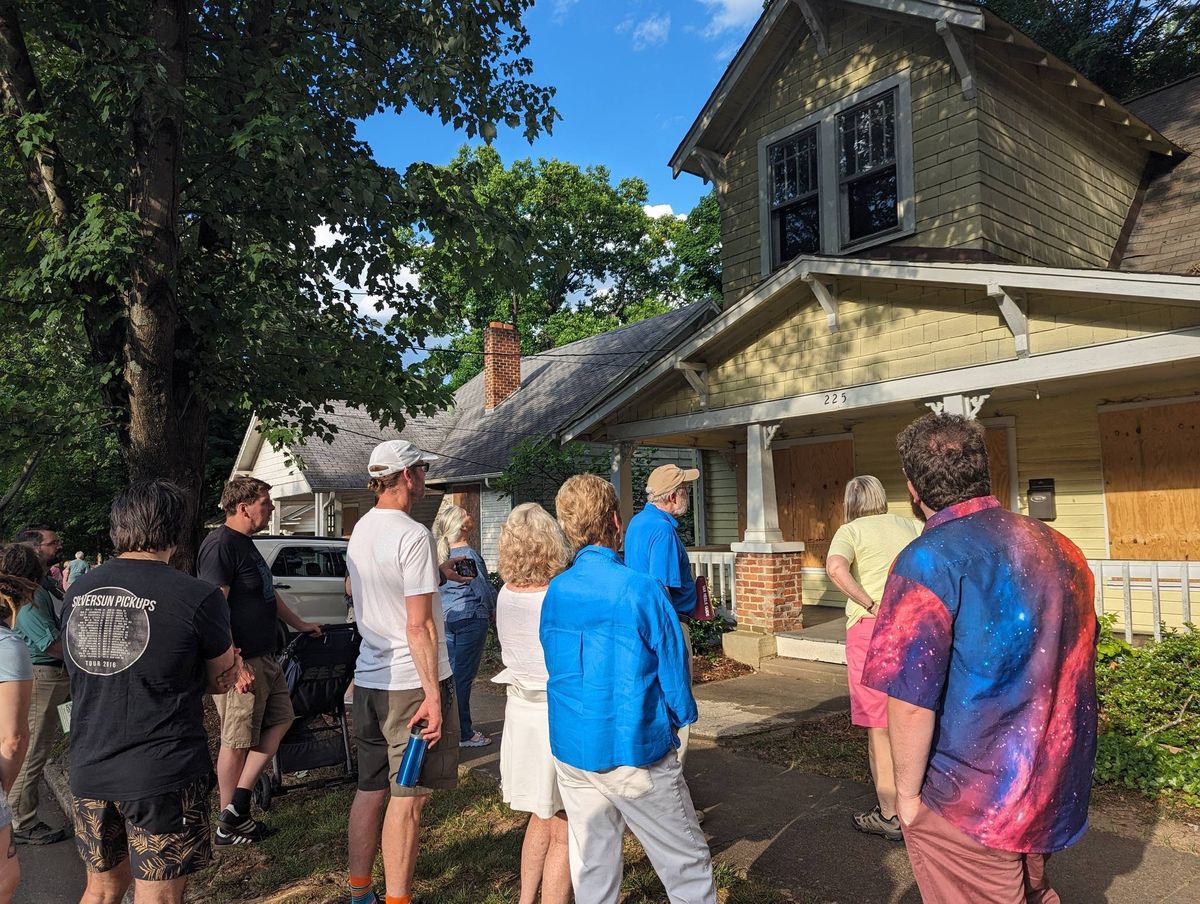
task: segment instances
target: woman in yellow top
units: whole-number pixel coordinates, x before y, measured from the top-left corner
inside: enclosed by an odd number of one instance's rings
[[[902,841],[902,834],[895,808],[895,785],[887,724],[887,695],[861,684],[861,678],[879,604],[891,566],[899,552],[920,534],[921,525],[911,518],[889,514],[885,491],[879,480],[872,476],[857,476],[847,483],[844,499],[845,523],[834,534],[826,560],[826,571],[832,582],[847,595],[847,629],[846,652],[852,724],[867,728],[869,761],[878,802],[873,810],[853,816],[854,827],[868,834],[877,834],[894,841]]]

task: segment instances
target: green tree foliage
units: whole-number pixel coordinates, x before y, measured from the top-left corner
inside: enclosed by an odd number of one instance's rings
[[[1118,98],[1126,98],[1158,88],[1200,71],[1200,5],[1194,0],[987,0],[988,8]]]
[[[613,183],[605,167],[583,167],[557,160],[519,160],[507,168],[494,148],[464,148],[443,171],[457,181],[469,181],[476,201],[500,227],[477,253],[415,231],[409,237],[410,252],[427,306],[447,314],[448,347],[431,355],[431,366],[451,375],[451,386],[457,388],[482,368],[482,330],[491,320],[517,322],[524,353],[531,354],[667,311],[682,302],[719,293],[719,210],[711,195],[699,204],[694,218],[652,217],[645,212],[649,189],[643,180],[632,178]],[[505,267],[494,266],[498,259],[514,262]]]
[[[533,137],[553,124],[552,91],[532,84],[522,17],[531,0],[426,3],[374,0],[316,3],[257,0],[187,4],[179,0],[114,0],[106,3],[0,2],[0,188],[5,200],[0,230],[0,295],[6,324],[69,329],[79,340],[84,380],[71,394],[95,391],[109,416],[129,475],[163,475],[179,480],[199,506],[211,413],[255,411],[290,434],[328,435],[324,403],[340,398],[361,406],[384,425],[438,407],[445,390],[423,368],[404,368],[402,353],[444,329],[438,310],[422,305],[401,275],[413,229],[503,268],[511,263],[484,238],[497,232],[462,171],[415,164],[403,175],[379,164],[356,134],[355,122],[378,112],[413,107],[488,141],[502,125]],[[18,380],[5,375],[0,394],[23,393],[31,411],[40,404]],[[319,228],[334,238],[318,245]]]

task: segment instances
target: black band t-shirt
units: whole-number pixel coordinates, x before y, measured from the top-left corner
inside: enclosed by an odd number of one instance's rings
[[[223,525],[205,537],[198,554],[197,576],[204,581],[229,588],[228,600],[230,621],[234,643],[245,659],[275,652],[277,612],[273,578],[267,564],[249,536]]]
[[[63,641],[72,694],[70,787],[75,796],[103,800],[138,800],[179,789],[211,773],[212,766],[203,721],[203,700],[207,684],[206,661],[223,655],[231,648],[228,608],[220,590],[158,561],[115,558],[73,582],[65,597]]]

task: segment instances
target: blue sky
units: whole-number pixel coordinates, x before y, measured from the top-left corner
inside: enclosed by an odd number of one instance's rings
[[[495,143],[506,163],[525,157],[553,157],[579,165],[606,165],[615,180],[636,175],[649,183],[651,205],[670,205],[674,213],[686,213],[709,188],[699,178],[686,174],[673,181],[668,160],[761,11],[763,0],[540,0],[524,18],[532,40],[526,53],[534,62],[533,82],[557,87],[555,104],[562,117],[552,135],[528,144],[520,134],[502,129]],[[401,114],[380,114],[363,123],[359,132],[382,162],[401,170],[416,159],[445,164],[466,140],[465,135],[411,109]]]

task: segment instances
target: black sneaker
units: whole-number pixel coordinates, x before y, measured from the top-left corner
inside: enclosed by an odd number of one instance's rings
[[[218,819],[218,834],[223,830],[228,835],[238,835],[246,838],[251,842],[261,841],[267,835],[264,825],[249,816],[240,816],[227,805],[220,813]]]
[[[12,834],[13,842],[20,845],[48,845],[62,842],[70,836],[65,828],[54,829],[43,822],[38,822],[27,829],[19,831],[14,830]]]
[[[214,834],[214,842],[215,846],[220,847],[243,845],[247,845],[256,843],[257,839],[252,837],[230,832],[223,826],[219,826]]]

